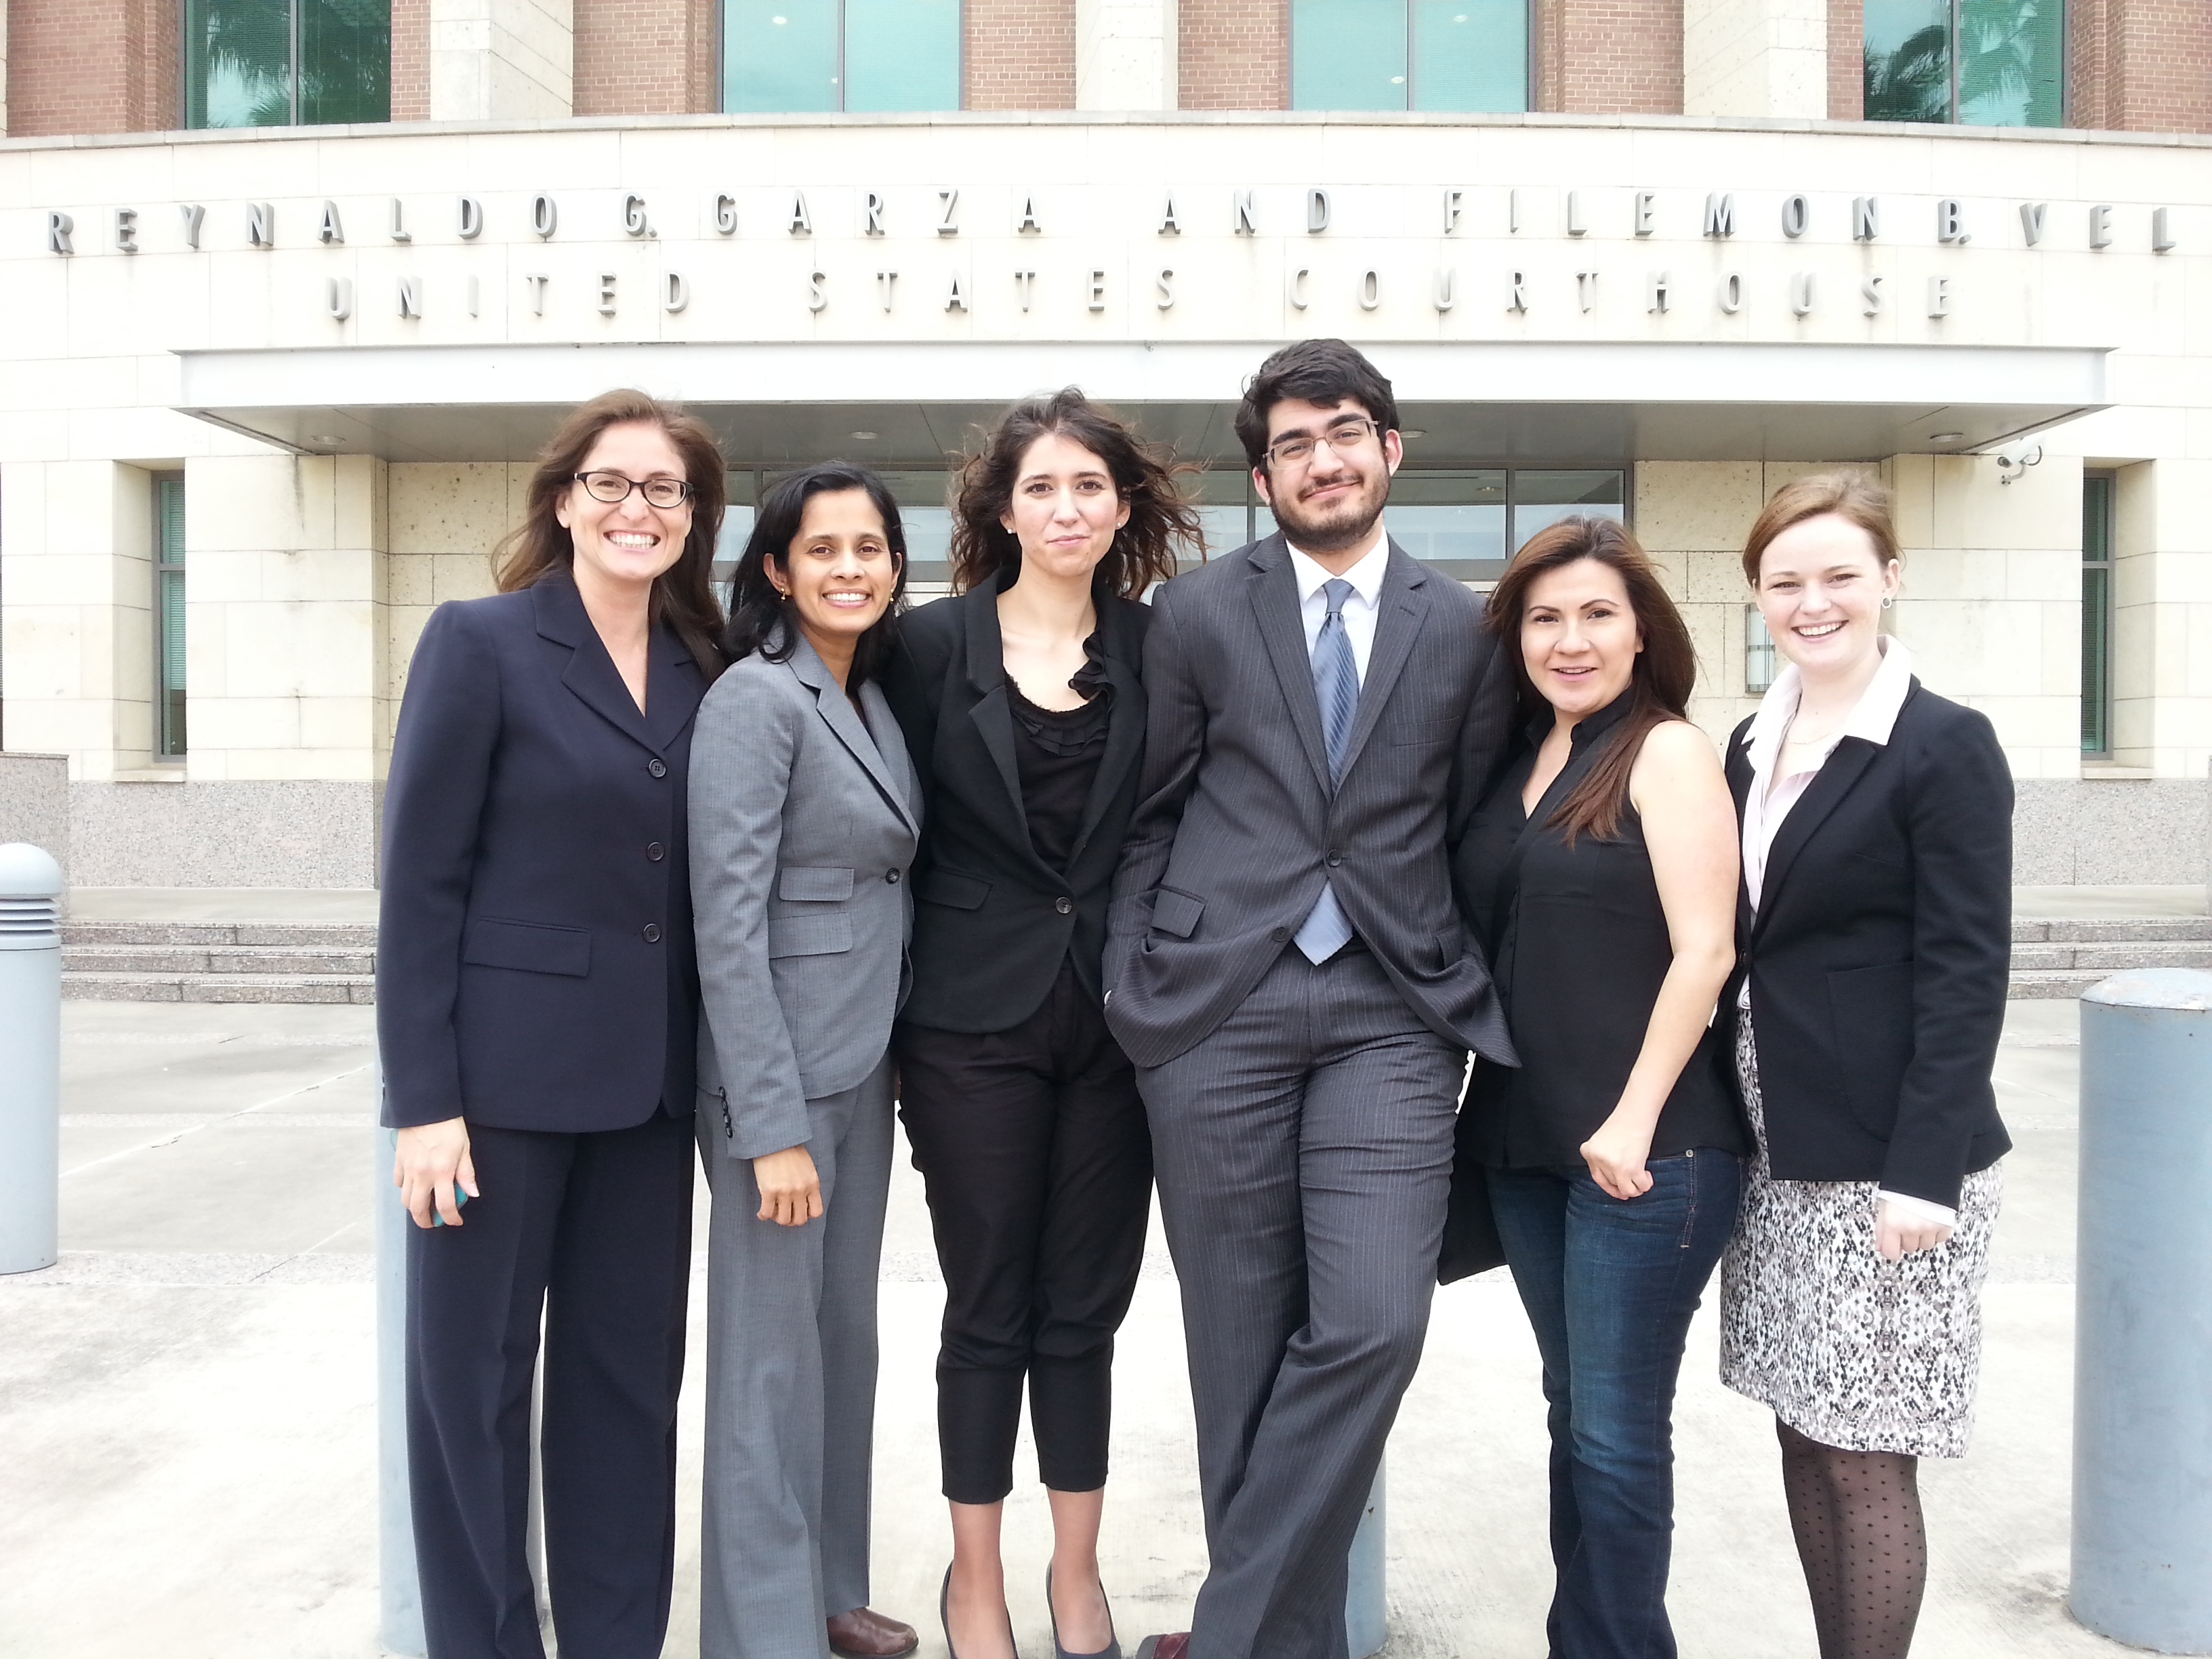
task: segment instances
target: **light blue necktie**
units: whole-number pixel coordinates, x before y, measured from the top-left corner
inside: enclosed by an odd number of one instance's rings
[[[1343,605],[1354,591],[1349,581],[1333,578],[1322,588],[1328,609],[1312,651],[1311,665],[1333,785],[1340,780],[1358,705],[1360,687],[1357,663],[1341,613]],[[1319,963],[1329,958],[1354,936],[1331,889],[1327,885],[1296,935],[1294,942],[1310,962]]]

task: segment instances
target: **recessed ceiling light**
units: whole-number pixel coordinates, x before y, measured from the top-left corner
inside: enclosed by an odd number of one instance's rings
[[[878,435],[877,432],[871,430],[854,430],[848,434],[853,440],[864,441],[876,440]]]
[[[1964,436],[1963,433],[1955,431],[1948,431],[1932,434],[1929,441],[1938,443],[1949,443],[1960,441]]]
[[[1401,428],[1401,438],[1407,440],[1414,440],[1423,438],[1427,435],[1425,429],[1420,428]]]
[[[340,445],[344,440],[336,434],[311,434],[311,441],[320,444],[331,445]]]

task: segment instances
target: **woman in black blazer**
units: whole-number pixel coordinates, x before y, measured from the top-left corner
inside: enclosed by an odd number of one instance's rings
[[[526,1553],[532,1374],[544,1319],[543,1492],[547,1570],[562,1650],[581,1659],[652,1659],[666,1632],[674,1538],[675,1427],[690,1264],[692,1108],[698,994],[688,883],[685,784],[693,714],[721,664],[708,574],[724,500],[724,467],[711,435],[695,418],[635,392],[612,392],[574,410],[547,447],[529,488],[526,522],[506,543],[496,597],[441,605],[428,623],[410,662],[387,785],[377,988],[386,1126],[398,1130],[394,1178],[410,1212],[406,1382],[410,1494],[430,1659],[536,1659],[536,1601]]]
[[[1878,627],[1900,583],[1900,562],[1885,491],[1854,474],[1800,479],[1776,493],[1750,534],[1743,565],[1786,667],[1729,744],[1726,769],[1741,816],[1744,879],[1739,906],[1739,966],[1722,1003],[1741,1095],[1758,1141],[1737,1234],[1723,1267],[1723,1381],[1775,1410],[1789,1505],[1825,1659],[1900,1659],[1909,1648],[1924,1585],[1927,1549],[1917,1489],[1917,1458],[1965,1452],[1979,1366],[1979,1304],[2007,1140],[1990,1081],[2008,988],[2012,785],[1989,720],[1921,687],[1903,644]]]
[[[1133,1069],[1103,1024],[1100,979],[1108,894],[1138,785],[1146,708],[1139,673],[1148,611],[1137,597],[1173,573],[1177,543],[1197,544],[1197,521],[1168,464],[1073,389],[1016,405],[961,473],[954,515],[955,597],[908,615],[884,686],[921,781],[925,830],[915,866],[914,988],[895,1036],[905,1125],[927,1187],[948,1294],[938,1369],[942,1467],[956,1544],[943,1600],[948,1644],[960,1659],[1007,1659],[1013,1649],[998,1543],[1025,1382],[1056,1538],[1047,1595],[1059,1651],[1118,1653],[1095,1557],[1106,1475],[1112,1341],[1134,1291],[1148,1216],[1152,1150]]]

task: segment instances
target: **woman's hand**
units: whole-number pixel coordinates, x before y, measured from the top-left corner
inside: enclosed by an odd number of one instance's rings
[[[1652,1179],[1645,1167],[1654,1127],[1646,1113],[1625,1114],[1618,1109],[1578,1150],[1600,1188],[1614,1198],[1626,1200],[1639,1196],[1651,1188]]]
[[[404,1204],[418,1227],[432,1228],[434,1211],[449,1227],[464,1224],[454,1188],[456,1184],[471,1198],[480,1196],[473,1170],[469,1137],[464,1118],[457,1117],[442,1121],[398,1129],[393,1181],[401,1191]]]
[[[1907,1255],[1934,1249],[1945,1242],[1953,1234],[1953,1225],[1910,1214],[1905,1207],[1885,1200],[1878,1201],[1876,1218],[1876,1249],[1887,1261],[1897,1262]]]
[[[750,1160],[762,1200],[758,1218],[787,1226],[799,1226],[824,1213],[818,1176],[809,1151],[804,1144]]]

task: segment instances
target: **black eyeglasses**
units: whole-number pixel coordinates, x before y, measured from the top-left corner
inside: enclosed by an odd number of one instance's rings
[[[573,475],[596,501],[613,505],[625,501],[633,489],[641,492],[648,504],[660,509],[672,509],[693,496],[693,487],[686,481],[661,477],[638,482],[613,471],[596,471]]]
[[[1269,445],[1265,452],[1272,466],[1296,466],[1310,459],[1318,444],[1324,441],[1339,454],[1358,447],[1379,431],[1376,422],[1369,418],[1354,416],[1332,422],[1322,439],[1302,434],[1287,435]]]

